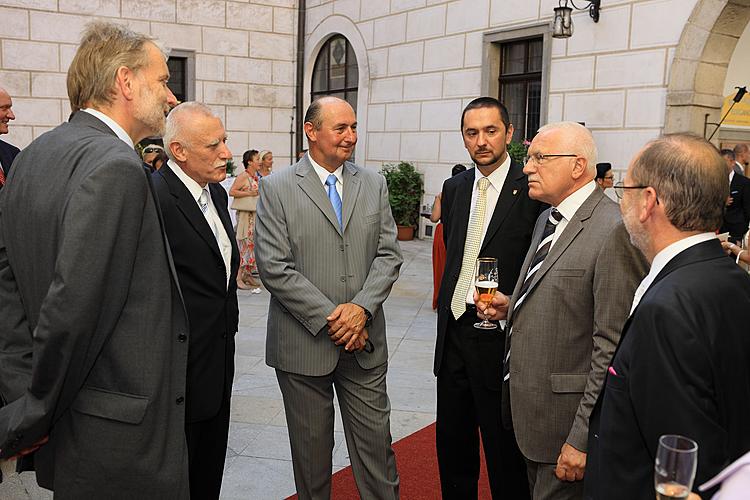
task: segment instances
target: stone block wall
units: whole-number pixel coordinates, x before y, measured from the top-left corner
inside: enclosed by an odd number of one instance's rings
[[[290,118],[294,104],[295,67],[294,61],[297,1],[293,0],[254,0],[242,2],[209,0],[0,0],[0,84],[12,94],[16,118],[4,139],[23,148],[36,137],[67,119],[70,112],[65,83],[65,75],[85,24],[95,18],[120,22],[136,30],[159,38],[169,48],[195,52],[195,99],[210,104],[222,118],[229,136],[229,145],[239,165],[243,151],[250,148],[274,150],[276,168],[290,164]]]

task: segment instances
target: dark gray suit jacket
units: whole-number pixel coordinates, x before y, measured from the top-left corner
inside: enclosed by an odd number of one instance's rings
[[[531,244],[510,304],[512,329],[510,367],[510,406],[515,434],[520,449],[526,458],[539,463],[555,463],[565,441],[580,451],[586,451],[589,416],[601,388],[606,369],[617,345],[622,327],[628,315],[634,292],[646,272],[645,258],[629,241],[629,237],[621,220],[618,206],[597,187],[577,211],[555,243],[534,278],[524,301],[517,310],[513,311],[523,281],[540,240],[550,210],[543,212],[537,222]]]
[[[326,190],[306,156],[296,164],[262,179],[256,221],[255,252],[262,281],[271,293],[267,327],[266,362],[271,366],[287,372],[312,376],[321,376],[333,372],[343,347],[334,345],[327,335],[327,317],[339,303],[353,302],[372,312],[373,321],[367,332],[375,351],[355,353],[358,362],[365,370],[387,363],[386,321],[381,307],[398,275],[402,260],[384,177],[376,172],[345,162],[343,170],[343,233],[340,228]]]
[[[8,457],[49,435],[49,442],[36,453],[37,480],[41,486],[54,490],[56,499],[106,498],[111,499],[156,498],[187,498],[187,456],[184,431],[185,376],[188,348],[178,337],[188,329],[187,320],[150,183],[137,154],[96,117],[80,111],[68,122],[41,136],[18,156],[7,187],[0,193],[0,393],[6,405],[0,409],[0,457]]]

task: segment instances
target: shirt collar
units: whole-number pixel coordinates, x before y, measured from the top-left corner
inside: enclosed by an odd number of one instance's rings
[[[342,173],[343,169],[343,165],[339,166],[334,172],[330,172],[320,165],[313,159],[311,155],[307,154],[308,159],[313,167],[313,168],[320,179],[322,184],[326,184],[326,180],[331,173],[335,175],[337,179],[337,182],[339,182],[343,185]]]
[[[647,278],[650,277],[652,281],[659,273],[672,259],[685,250],[700,243],[716,238],[716,234],[712,232],[704,232],[677,241],[669,245],[656,254],[652,262]]]
[[[179,165],[175,163],[172,159],[169,159],[167,164],[188,190],[197,203],[203,190],[203,189],[197,182],[186,174]]]
[[[502,184],[509,170],[511,160],[510,155],[506,153],[506,157],[502,164],[487,176],[483,175],[479,168],[475,168],[475,176],[474,187],[476,188],[478,181],[483,177],[487,177],[490,182],[490,185],[499,192],[502,188]]]
[[[729,174],[729,177],[730,185],[733,180],[735,173],[734,169],[732,169]]]
[[[118,137],[132,148],[134,149],[134,144],[132,139],[118,123],[110,117],[102,112],[92,108],[85,108],[80,111],[88,113],[104,122]]]
[[[556,207],[567,221],[570,221],[577,211],[589,196],[593,193],[596,188],[596,184],[594,180],[592,180],[581,187],[566,198]]]

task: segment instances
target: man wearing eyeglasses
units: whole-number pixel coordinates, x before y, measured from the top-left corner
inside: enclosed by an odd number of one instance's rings
[[[572,121],[542,126],[530,146],[524,169],[528,177],[529,196],[553,206],[539,217],[521,273],[511,298],[497,296],[488,312],[500,320],[507,314],[503,409],[504,423],[512,424],[519,447],[526,460],[530,490],[534,499],[581,499],[586,461],[589,416],[600,390],[607,366],[617,344],[621,327],[627,316],[629,304],[619,298],[631,296],[646,269],[644,258],[630,243],[617,206],[595,184],[597,151],[592,134],[584,127]]]
[[[699,136],[684,134],[667,135],[646,145],[632,160],[623,183],[618,186],[624,223],[634,244],[644,253],[652,268],[636,290],[617,350],[608,368],[604,385],[591,416],[585,498],[615,500],[654,498],[654,461],[661,434],[680,434],[698,442],[698,459],[693,486],[702,484],[750,449],[747,419],[750,412],[750,338],[746,329],[750,321],[750,277],[725,256],[714,232],[721,222],[724,203],[728,195],[727,166],[712,145]],[[713,491],[706,491],[703,498],[712,498]]]

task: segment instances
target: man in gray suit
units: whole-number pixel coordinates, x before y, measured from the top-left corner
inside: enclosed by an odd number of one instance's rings
[[[7,185],[0,194],[0,404],[0,458],[12,457],[41,444],[35,456],[38,484],[55,492],[55,499],[189,498],[184,424],[185,378],[188,350],[186,313],[148,175],[132,145],[145,137],[163,133],[166,112],[177,102],[166,84],[169,76],[165,55],[149,37],[132,32],[119,25],[97,22],[88,26],[68,72],[68,90],[73,114],[70,121],[39,137],[18,156]]]
[[[386,390],[387,356],[385,319],[382,308],[402,263],[384,177],[347,161],[357,141],[355,113],[349,104],[339,98],[325,97],[313,102],[307,110],[304,127],[309,143],[309,153],[290,168],[261,179],[256,226],[256,258],[263,283],[271,293],[267,327],[266,362],[275,369],[283,397],[289,432],[296,486],[300,499],[329,499],[334,426],[333,387],[339,400],[346,439],[356,483],[362,498],[398,499],[398,479],[389,426],[390,405]]]
[[[577,499],[582,498],[589,416],[601,388],[606,369],[615,349],[630,306],[629,299],[646,271],[645,258],[629,241],[617,204],[610,200],[595,184],[597,151],[592,134],[584,127],[572,121],[543,126],[530,145],[524,172],[528,177],[530,197],[552,205],[539,218],[512,298],[497,296],[489,312],[498,320],[507,317],[503,409],[505,424],[512,424],[519,447],[526,460],[532,499]]]

